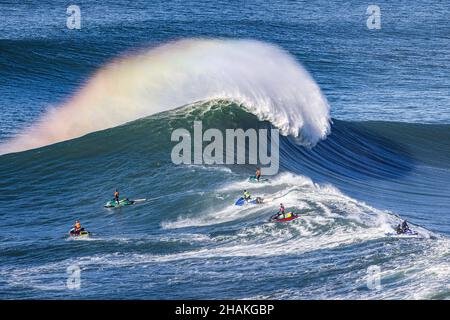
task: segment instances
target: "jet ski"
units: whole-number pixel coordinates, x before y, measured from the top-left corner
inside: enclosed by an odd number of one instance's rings
[[[135,204],[136,201],[130,200],[127,198],[125,199],[119,200],[119,202],[113,199],[113,200],[107,202],[104,207],[107,208],[116,208],[125,206],[129,206]]]
[[[250,199],[246,200],[242,197],[235,202],[235,205],[240,206],[242,206],[249,203],[250,204],[260,204],[264,202],[264,199],[260,198],[262,197],[257,197],[254,199]]]
[[[90,234],[91,233],[87,231],[83,228],[81,228],[77,233],[73,227],[69,232],[69,236],[72,237],[88,237]]]
[[[278,213],[272,216],[269,220],[269,222],[284,222],[291,221],[295,219],[299,218],[299,215],[295,213],[291,212],[288,212],[284,214],[280,214]]]
[[[395,237],[416,237],[418,236],[418,232],[412,230],[408,228],[409,229],[403,230],[395,230],[395,232],[386,233],[386,236]]]
[[[257,176],[250,176],[249,179],[249,181],[255,183],[267,182],[270,180],[266,178],[261,178],[261,176],[259,180],[255,177]]]

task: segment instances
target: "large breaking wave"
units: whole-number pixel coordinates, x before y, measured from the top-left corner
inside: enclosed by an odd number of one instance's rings
[[[0,154],[26,150],[78,137],[88,133],[112,127],[140,118],[195,102],[216,99],[224,99],[238,102],[261,120],[267,120],[280,129],[282,135],[293,135],[304,144],[313,145],[326,137],[330,129],[329,106],[319,87],[305,69],[288,53],[274,45],[252,40],[218,40],[191,39],[172,42],[161,46],[119,59],[107,65],[97,72],[77,94],[64,105],[51,109],[36,123],[17,137],[0,147]]]

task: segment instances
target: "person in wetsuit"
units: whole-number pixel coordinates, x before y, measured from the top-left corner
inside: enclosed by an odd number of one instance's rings
[[[409,230],[410,230],[409,226],[406,220],[404,220],[403,222],[396,227],[396,231],[398,234],[402,234],[408,231]]]
[[[285,208],[283,204],[281,203],[280,202],[280,207],[278,213],[278,218],[284,218],[285,212]]]
[[[114,193],[114,199],[117,203],[118,205],[119,203],[119,193],[117,189],[116,189]]]
[[[257,168],[255,175],[256,180],[259,181],[261,176],[261,173],[260,168]]]
[[[70,233],[75,235],[79,235],[80,233],[80,232],[84,230],[84,228],[82,228],[80,222],[77,220],[75,223],[75,224],[71,230]]]

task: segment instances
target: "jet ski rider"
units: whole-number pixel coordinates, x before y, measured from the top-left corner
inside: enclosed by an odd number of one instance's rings
[[[255,175],[256,180],[259,181],[261,176],[261,173],[260,168],[257,168]]]
[[[244,190],[243,196],[244,200],[248,201],[248,199],[249,201],[251,197],[250,193],[246,190]]]
[[[114,193],[114,199],[117,203],[118,205],[119,203],[119,193],[117,189],[116,189]]]
[[[278,218],[283,218],[285,213],[285,208],[283,204],[281,203],[280,202],[280,207],[278,213]]]
[[[75,223],[74,228],[73,226],[73,231],[75,234],[79,234],[83,229],[81,226],[80,221],[77,220]]]
[[[409,225],[408,225],[406,220],[405,219],[402,223],[397,226],[396,230],[398,234],[402,234],[408,231],[409,229],[410,231]]]

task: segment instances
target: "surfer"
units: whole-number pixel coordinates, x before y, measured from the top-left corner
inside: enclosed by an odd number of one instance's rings
[[[261,173],[260,168],[257,168],[256,170],[255,177],[257,181],[259,181],[261,176]]]
[[[244,190],[243,196],[244,200],[248,201],[249,199],[250,201],[251,197],[250,193],[246,190]]]

